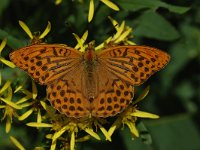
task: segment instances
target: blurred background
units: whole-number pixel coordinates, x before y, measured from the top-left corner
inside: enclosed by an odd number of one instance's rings
[[[160,115],[160,119],[155,120],[145,119],[138,120],[138,127],[141,134],[140,138],[132,140],[129,129],[125,127],[119,130],[113,135],[111,143],[92,140],[77,145],[76,149],[88,150],[97,149],[144,150],[200,150],[200,113],[199,109],[200,105],[200,0],[178,0],[174,1],[166,0],[112,0],[121,8],[118,12],[111,9],[99,1],[95,0],[95,13],[93,19],[89,24],[87,20],[89,0],[64,0],[57,6],[53,0],[39,1],[41,0],[0,0],[0,41],[7,37],[8,41],[6,47],[2,52],[1,56],[9,60],[8,54],[13,50],[24,46],[28,44],[29,38],[19,25],[17,20],[22,20],[28,25],[32,32],[39,31],[44,31],[48,21],[53,25],[51,31],[45,39],[49,43],[63,43],[73,47],[77,43],[72,33],[75,33],[81,36],[86,30],[89,30],[88,42],[95,39],[97,45],[115,33],[114,27],[112,25],[107,16],[110,16],[120,23],[125,20],[127,25],[133,28],[133,37],[132,41],[140,45],[146,45],[158,48],[168,52],[171,56],[171,61],[164,69],[154,75],[145,83],[140,87],[136,87],[136,98],[149,84],[151,88],[150,92],[146,98],[138,104],[140,110],[154,113]],[[0,149],[4,150],[12,150],[16,149],[9,139],[9,135],[13,135],[28,149],[34,149],[34,147],[45,145],[43,137],[45,133],[42,133],[38,130],[28,127],[20,123],[16,120],[13,120],[12,128],[9,134],[5,134],[5,121],[0,122]],[[13,70],[0,63],[0,69],[2,76],[3,83],[7,80],[14,79]],[[1,119],[4,112],[0,112]]]

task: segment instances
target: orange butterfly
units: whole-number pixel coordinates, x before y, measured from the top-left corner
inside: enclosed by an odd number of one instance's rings
[[[14,63],[17,66],[25,71],[35,80],[44,85],[47,85],[47,96],[53,106],[62,113],[69,117],[74,117],[76,118],[92,116],[97,117],[107,117],[116,115],[125,109],[130,103],[134,94],[134,86],[138,86],[147,80],[150,76],[164,67],[169,62],[170,56],[166,53],[155,48],[144,46],[117,46],[105,49],[101,51],[94,51],[94,49],[90,47],[83,53],[66,45],[52,44],[37,44],[35,45],[27,46],[11,53],[10,58]]]

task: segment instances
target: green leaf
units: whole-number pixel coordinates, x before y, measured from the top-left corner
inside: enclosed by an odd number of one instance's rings
[[[151,121],[151,124],[148,125],[148,121],[144,121],[151,134],[153,141],[153,143],[156,143],[156,148],[159,150],[195,150],[199,149],[200,145],[199,141],[200,137],[199,130],[194,121],[192,120],[190,115],[186,115],[184,114],[182,115],[176,115],[159,119],[160,120],[154,120],[154,122]]]
[[[191,8],[188,7],[176,6],[157,0],[118,0],[117,2],[123,9],[131,11],[136,11],[141,9],[145,9],[146,8],[156,10],[161,7],[164,8],[168,9],[170,11],[175,13],[182,14],[186,12]]]
[[[157,13],[153,11],[147,11],[140,17],[138,21],[139,23],[138,27],[136,28],[134,34],[138,36],[142,36],[144,37],[157,39],[167,41],[171,41],[176,39],[179,37],[179,33],[176,30],[167,20]]]
[[[1,29],[0,30],[0,39],[8,38],[7,39],[7,45],[14,49],[16,49],[20,47],[24,46],[24,43],[20,40],[14,37],[5,31]]]
[[[137,129],[139,130],[141,141],[142,139],[143,143],[148,144],[152,144],[152,138],[148,130],[144,124],[144,123],[140,121],[137,125]]]

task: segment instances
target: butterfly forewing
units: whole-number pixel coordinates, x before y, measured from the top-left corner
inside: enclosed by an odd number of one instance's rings
[[[139,85],[143,83],[154,73],[158,71],[164,67],[168,62],[170,58],[168,54],[155,48],[153,48],[145,46],[116,46],[118,47],[114,47],[103,50],[98,54],[98,59],[101,64],[104,65],[107,70],[108,70],[117,77],[123,81],[133,86],[135,86]]]
[[[65,46],[67,45],[45,44],[40,44],[38,45],[33,45],[25,47],[11,53],[10,58],[14,64],[28,73],[33,79],[37,81],[41,84],[48,84],[64,76],[69,72],[76,66],[80,64],[81,60],[82,53],[72,48]]]

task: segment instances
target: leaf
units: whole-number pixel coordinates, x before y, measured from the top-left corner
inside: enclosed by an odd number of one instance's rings
[[[176,115],[159,119],[160,120],[154,120],[154,122],[148,125],[147,121],[144,121],[146,125],[149,130],[153,140],[153,143],[156,143],[156,147],[160,150],[164,148],[164,150],[172,150],[170,149],[177,150],[195,150],[199,149],[200,145],[199,139],[200,139],[199,129],[196,125],[194,121],[190,118],[192,116],[188,115],[183,115],[185,114],[181,115]]]
[[[139,24],[137,28],[135,28],[135,35],[139,36],[143,36],[144,37],[157,39],[167,41],[171,41],[176,39],[179,37],[179,33],[176,30],[167,20],[157,13],[152,11],[147,11],[138,19]]]
[[[16,49],[25,45],[22,41],[14,37],[5,31],[1,29],[0,30],[0,39],[8,38],[7,39],[7,45],[14,49]]]
[[[156,10],[161,7],[164,8],[168,9],[170,11],[175,13],[182,14],[186,12],[190,9],[189,7],[185,7],[172,5],[158,0],[118,0],[117,2],[123,9],[131,11],[138,11],[138,10],[147,8],[149,9]]]
[[[141,141],[142,139],[143,143],[148,144],[152,144],[152,138],[149,132],[143,122],[140,121],[137,125],[137,129],[139,130]]]

